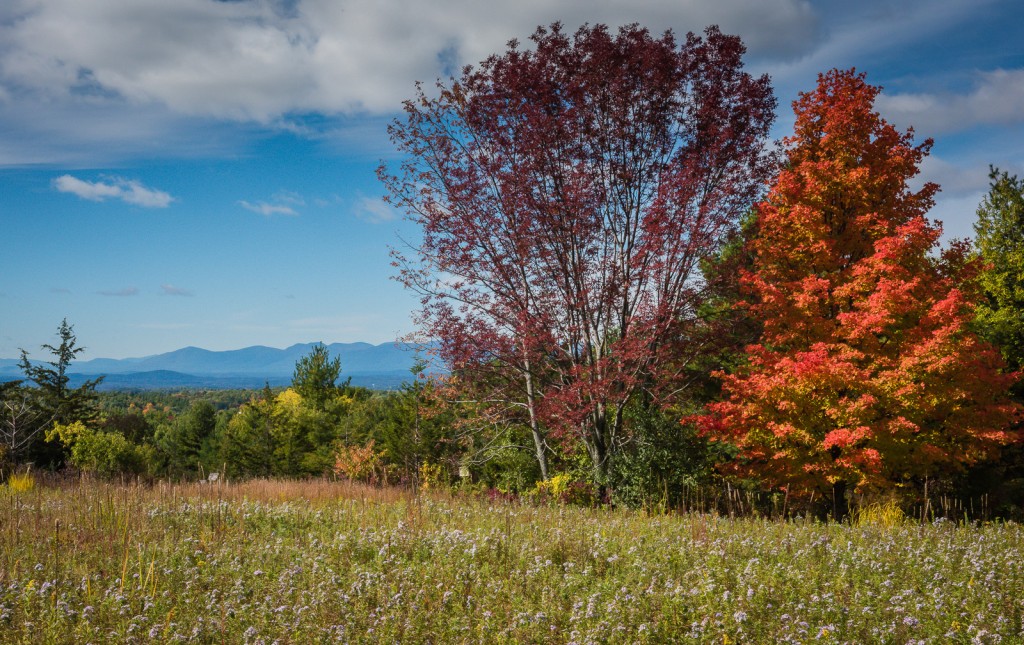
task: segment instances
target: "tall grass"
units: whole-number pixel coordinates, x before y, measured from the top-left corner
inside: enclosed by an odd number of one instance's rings
[[[708,514],[654,515],[616,510],[545,507],[421,495],[344,483],[255,481],[236,485],[122,486],[91,483],[58,487],[39,486],[22,494],[0,496],[0,642],[367,642],[568,642],[587,643],[680,642],[1021,642],[1024,638],[1024,531],[1016,524],[977,525],[868,521],[845,524],[724,518]]]

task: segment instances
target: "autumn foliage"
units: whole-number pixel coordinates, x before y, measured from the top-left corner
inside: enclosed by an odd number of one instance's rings
[[[494,405],[531,430],[543,477],[553,438],[588,453],[598,482],[606,477],[609,462],[624,438],[623,409],[642,389],[658,397],[679,387],[675,372],[703,347],[694,315],[707,295],[698,267],[717,247],[757,196],[772,167],[765,163],[765,143],[775,104],[767,78],[754,78],[742,71],[743,43],[712,28],[678,43],[670,32],[658,37],[633,24],[612,35],[605,26],[585,27],[570,37],[557,24],[534,33],[532,50],[520,49],[517,43],[439,88],[436,98],[421,91],[389,132],[406,159],[397,170],[380,170],[393,202],[422,228],[422,240],[412,253],[398,256],[402,282],[423,295],[420,323],[427,336],[438,340],[441,357],[475,390],[464,395]]]
[[[785,141],[789,158],[766,199],[756,207],[758,233],[751,242],[753,268],[741,277],[749,314],[764,323],[761,342],[746,348],[746,365],[723,378],[723,401],[710,405],[708,414],[697,419],[700,430],[712,439],[737,445],[739,453],[728,468],[790,490],[844,494],[849,486],[863,491],[930,476],[971,464],[1018,438],[1007,429],[1017,411],[1004,395],[1016,375],[1004,373],[998,353],[969,330],[978,296],[973,279],[980,267],[960,242],[936,255],[941,226],[925,218],[938,187],[930,183],[915,191],[909,185],[932,142],[914,145],[912,132],[901,133],[872,110],[879,89],[851,70],[822,74],[817,88],[795,100],[795,134]]]

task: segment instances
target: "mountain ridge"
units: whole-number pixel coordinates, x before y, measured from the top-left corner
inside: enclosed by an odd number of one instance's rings
[[[73,381],[103,375],[108,377],[107,389],[122,389],[136,387],[188,387],[191,383],[208,385],[212,387],[259,387],[265,382],[280,384],[290,382],[296,362],[320,342],[295,343],[283,349],[259,345],[230,350],[211,350],[190,346],[160,354],[120,359],[99,358],[72,362],[67,373],[75,377]],[[341,359],[341,378],[353,377],[353,384],[382,383],[389,388],[409,378],[417,353],[414,347],[397,343],[372,344],[364,342],[326,344],[331,357]],[[17,359],[0,359],[0,380],[14,380],[22,376]]]

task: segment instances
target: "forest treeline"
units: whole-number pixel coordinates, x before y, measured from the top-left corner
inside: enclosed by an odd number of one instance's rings
[[[941,243],[941,225],[927,218],[939,186],[915,180],[932,144],[891,125],[873,108],[880,90],[855,70],[831,70],[794,102],[794,132],[775,147],[767,139],[776,104],[768,78],[742,72],[743,44],[713,27],[678,42],[670,31],[658,38],[634,24],[612,33],[601,24],[566,35],[558,24],[535,32],[530,51],[515,44],[427,94],[422,86],[388,130],[402,160],[378,170],[390,201],[423,231],[419,246],[394,253],[400,282],[421,296],[420,330],[450,375],[428,378],[422,363],[398,392],[370,392],[341,380],[342,365],[321,345],[297,363],[290,388],[257,392],[235,408],[195,394],[186,409],[149,401],[102,410],[93,382],[69,390],[65,368],[80,350],[66,320],[48,366],[21,359],[26,383],[3,386],[5,457],[9,463],[65,464],[106,476],[122,473],[171,478],[334,476],[383,484],[453,486],[577,502],[670,508],[720,505],[781,514],[811,512],[843,518],[854,508],[880,499],[925,510],[981,507],[988,515],[1019,516],[1024,506],[1020,371],[1024,356],[1024,189],[1017,176],[992,168],[990,190],[978,208],[975,240]]]

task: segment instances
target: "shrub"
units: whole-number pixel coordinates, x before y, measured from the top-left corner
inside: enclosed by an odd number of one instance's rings
[[[448,487],[448,481],[447,474],[441,464],[427,462],[423,462],[418,470],[419,480],[419,487],[421,491],[425,491],[433,489],[443,489]]]
[[[595,507],[601,503],[601,496],[597,487],[591,483],[573,480],[572,476],[567,473],[560,473],[547,480],[537,482],[529,496],[538,503],[558,503],[576,506],[589,507]]]
[[[570,476],[566,473],[559,473],[546,480],[538,481],[534,487],[530,494],[537,502],[548,502],[560,500],[562,495],[566,490],[572,481]]]
[[[611,484],[616,502],[632,508],[676,508],[697,487],[711,482],[714,477],[714,465],[716,461],[728,459],[727,448],[721,444],[712,445],[697,434],[693,425],[680,425],[679,420],[683,413],[673,413],[633,406],[625,411],[633,434],[631,442],[617,456],[612,468]]]
[[[384,452],[375,450],[375,441],[371,439],[365,446],[340,446],[335,454],[335,463],[333,469],[337,476],[353,481],[367,482],[376,484],[385,481],[383,464]]]
[[[56,424],[52,430],[47,433],[47,441],[58,437],[62,444],[70,449],[70,463],[84,471],[104,477],[109,477],[120,474],[141,474],[145,472],[148,459],[152,455],[130,442],[121,433],[98,431],[78,421],[68,425]]]
[[[596,486],[587,482],[575,481],[569,483],[559,497],[559,499],[562,503],[574,506],[589,507],[595,507],[600,505],[602,501],[601,496]]]

